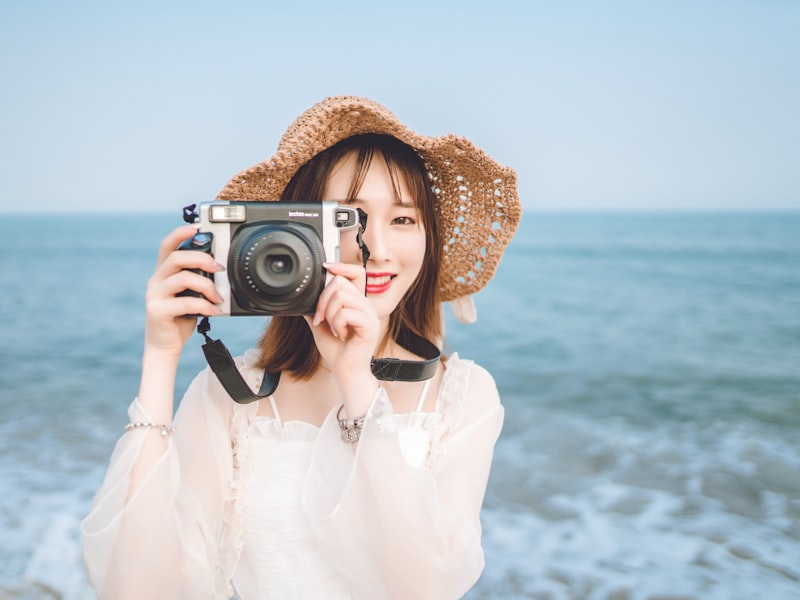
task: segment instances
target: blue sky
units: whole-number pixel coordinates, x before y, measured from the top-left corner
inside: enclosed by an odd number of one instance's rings
[[[0,9],[0,204],[13,211],[174,210],[187,203],[211,199],[233,173],[271,155],[283,130],[302,111],[327,95],[362,94],[385,104],[411,127],[424,134],[462,133],[504,163],[517,168],[525,210],[688,209],[800,209],[800,1],[555,2],[512,0],[440,2],[240,2],[5,2]]]

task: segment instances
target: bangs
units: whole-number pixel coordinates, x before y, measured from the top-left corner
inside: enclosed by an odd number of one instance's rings
[[[423,225],[428,225],[423,207],[428,203],[427,192],[429,188],[427,180],[427,170],[423,161],[412,148],[393,137],[373,134],[366,134],[346,139],[328,151],[337,155],[331,157],[333,162],[337,164],[351,154],[355,157],[355,172],[344,202],[351,203],[356,201],[369,169],[377,155],[382,157],[390,177],[396,206],[412,206],[423,215]],[[402,182],[410,192],[411,198],[402,198]]]

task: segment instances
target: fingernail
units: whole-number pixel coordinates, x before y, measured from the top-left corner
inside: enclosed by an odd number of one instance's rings
[[[224,265],[221,264],[217,262],[216,264],[217,272],[223,272],[226,270],[224,266]]]
[[[320,323],[321,321],[319,317],[315,315],[312,321],[312,325],[313,327],[317,327]]]
[[[339,337],[336,331],[335,330],[331,330],[331,332],[334,338],[338,338]]]

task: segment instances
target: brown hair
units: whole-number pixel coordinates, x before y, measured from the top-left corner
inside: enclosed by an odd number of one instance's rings
[[[410,332],[437,343],[442,339],[442,326],[438,283],[441,250],[435,206],[436,198],[425,163],[411,147],[391,136],[375,134],[364,134],[348,138],[321,152],[300,168],[287,185],[281,196],[282,201],[321,200],[331,171],[348,155],[356,154],[356,170],[346,201],[354,201],[376,154],[383,158],[390,174],[397,201],[400,202],[400,176],[407,185],[425,228],[427,257],[417,278],[390,316],[387,337],[380,342],[380,352],[391,339],[403,346],[407,346]],[[303,379],[311,377],[319,367],[320,357],[311,332],[302,316],[274,316],[270,321],[259,342],[260,356],[258,366],[270,372],[290,371],[296,377]]]

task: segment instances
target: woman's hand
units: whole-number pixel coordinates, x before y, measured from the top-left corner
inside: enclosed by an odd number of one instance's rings
[[[324,265],[333,276],[321,294],[313,317],[307,317],[318,349],[323,359],[332,372],[339,386],[348,414],[356,416],[365,412],[377,388],[377,382],[371,372],[370,365],[380,334],[380,324],[376,311],[365,295],[366,271],[362,266],[342,263]]]
[[[183,241],[192,237],[197,231],[197,226],[190,225],[177,228],[163,240],[160,247],[156,269],[147,286],[146,305],[145,350],[178,356],[194,329],[197,320],[184,315],[215,316],[221,314],[217,304],[222,301],[211,279],[186,269],[199,269],[213,274],[223,269],[208,252],[177,250],[178,245]],[[203,297],[177,296],[181,291],[190,290],[200,293]]]

